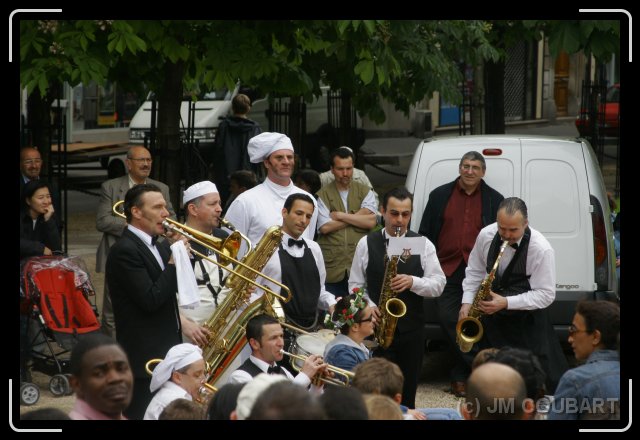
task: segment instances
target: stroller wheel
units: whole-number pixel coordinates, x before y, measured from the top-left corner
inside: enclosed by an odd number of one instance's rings
[[[30,406],[38,402],[40,395],[40,390],[35,384],[26,382],[22,384],[20,388],[20,403],[26,406]]]
[[[70,389],[70,384],[68,378],[63,374],[55,374],[51,379],[49,383],[49,389],[53,395],[57,397],[65,395],[69,393]]]
[[[70,386],[69,385],[69,389],[66,395],[72,395],[73,393],[74,392],[72,387]],[[72,375],[68,373],[66,373],[65,376],[67,379],[69,381]]]

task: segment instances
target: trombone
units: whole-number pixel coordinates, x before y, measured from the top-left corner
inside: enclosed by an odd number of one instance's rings
[[[344,376],[345,380],[341,380],[337,378],[329,377],[322,376],[314,378],[314,381],[319,380],[317,381],[323,382],[334,385],[345,386],[349,386],[355,375],[352,371],[347,370],[327,364],[327,370],[340,375]],[[290,358],[299,360],[303,362],[309,357],[293,354],[282,349],[281,348],[280,352],[285,355],[289,356]],[[296,363],[292,361],[291,365],[296,371],[300,371],[303,367],[299,367]]]
[[[288,303],[292,296],[290,289],[285,285],[245,264],[235,258],[238,252],[240,246],[238,237],[243,237],[248,243],[249,249],[251,249],[251,242],[238,231],[234,232],[224,240],[211,236],[187,226],[167,217],[163,222],[163,226],[168,230],[179,233],[194,242],[216,253],[220,258],[220,263],[194,249],[190,249],[190,252],[234,274],[250,284],[262,289],[267,293],[276,297],[284,303]],[[258,283],[243,275],[236,270],[230,269],[227,266],[230,262],[239,265],[265,279],[280,287],[281,291],[286,291],[286,296],[277,293],[265,286]],[[126,219],[125,215],[117,209],[125,201],[118,201],[113,205],[112,210],[115,215],[122,217]],[[227,227],[234,226],[228,222],[225,222]]]
[[[207,404],[208,402],[218,390],[217,388],[213,386],[206,382],[202,382],[198,390],[198,395],[195,400],[198,403],[203,404]],[[164,359],[155,358],[148,361],[145,365],[145,371],[151,376],[153,373],[153,368]],[[205,361],[205,377],[208,377],[209,365]]]

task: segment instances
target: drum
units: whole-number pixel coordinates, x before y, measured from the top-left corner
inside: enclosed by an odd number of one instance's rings
[[[304,334],[297,337],[294,344],[293,343],[292,353],[301,356],[307,357],[313,354],[321,356],[323,355],[326,345],[336,336],[333,331],[324,329],[318,332],[308,334]],[[301,360],[292,358],[291,361],[293,366],[296,370],[300,370],[305,362]]]

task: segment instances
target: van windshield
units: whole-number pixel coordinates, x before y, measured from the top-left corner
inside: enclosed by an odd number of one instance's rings
[[[225,87],[206,92],[201,92],[196,95],[198,101],[227,101],[231,100],[232,96],[231,92]],[[183,94],[182,101],[191,101],[193,96],[189,94]],[[154,92],[150,92],[147,98],[148,102],[149,101],[156,99]]]

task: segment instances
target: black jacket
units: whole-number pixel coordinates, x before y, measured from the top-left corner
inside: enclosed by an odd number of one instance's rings
[[[154,358],[163,358],[171,347],[182,342],[176,294],[177,290],[176,266],[167,264],[171,254],[162,246],[157,246],[166,270],[162,270],[153,254],[142,240],[126,228],[121,237],[110,250],[107,260],[105,275],[112,301],[116,328],[116,337],[129,357],[134,377],[148,378],[144,366],[147,361]]]
[[[34,226],[31,218],[27,211],[22,210],[20,216],[20,259],[33,256],[40,256],[44,255],[44,248],[47,247],[52,251],[62,251],[61,239],[55,218],[55,214],[49,221],[44,221],[44,214],[38,217]]]
[[[426,236],[438,249],[438,239],[442,226],[444,212],[452,192],[459,178],[453,181],[436,188],[429,195],[428,203],[425,208],[419,229],[419,234]],[[504,198],[500,193],[489,186],[481,179],[482,215],[482,228],[496,221],[498,207]]]
[[[262,132],[260,127],[256,122],[249,119],[235,116],[230,116],[221,121],[217,131],[214,164],[224,164],[224,177],[227,178],[232,173],[238,170],[254,170],[254,165],[250,162],[247,149],[248,140]]]

